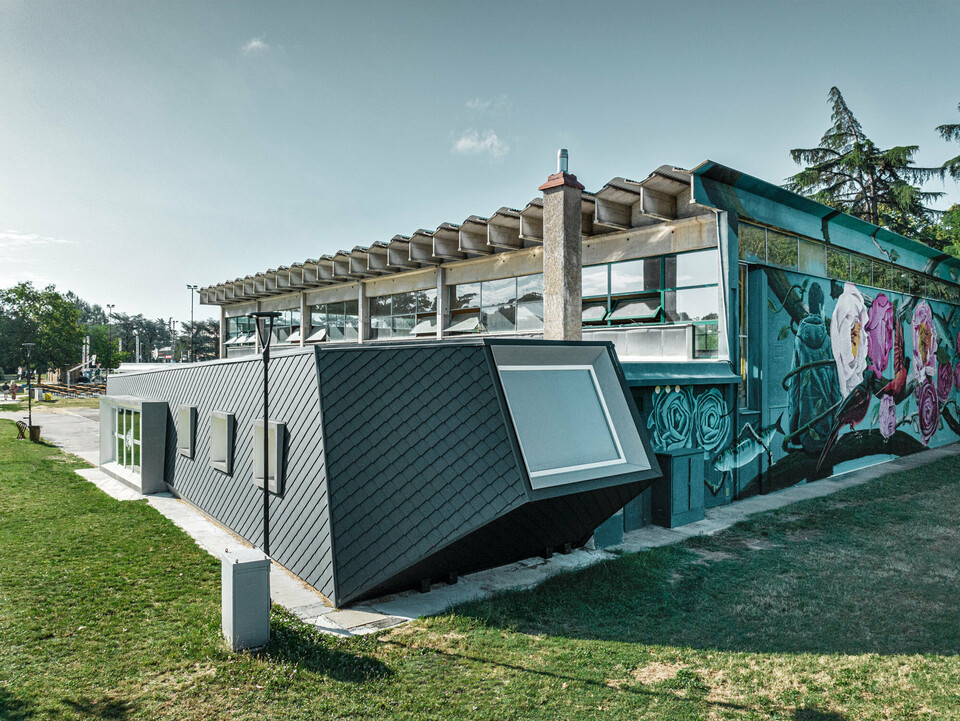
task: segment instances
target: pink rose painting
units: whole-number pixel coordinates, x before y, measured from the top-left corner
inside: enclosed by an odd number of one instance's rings
[[[897,421],[896,416],[896,405],[892,396],[888,394],[884,394],[880,400],[879,411],[879,430],[884,439],[888,439],[892,437],[896,430]]]
[[[955,366],[954,370],[955,380],[955,387],[960,391],[960,361],[958,361]]]
[[[932,309],[924,299],[917,303],[914,311],[911,324],[913,345],[912,356],[913,360],[912,365],[913,374],[918,386],[926,380],[931,380],[936,377],[937,366],[936,353],[938,344]]]
[[[954,386],[954,369],[949,365],[946,364],[938,367],[937,384],[938,399],[942,403],[946,402],[949,398]]]
[[[940,404],[932,381],[927,377],[916,391],[918,406],[918,423],[922,441],[926,446],[937,430],[940,417]]]
[[[893,343],[894,327],[894,318],[893,307],[888,297],[882,291],[876,297],[868,313],[868,321],[867,326],[869,367],[880,377],[885,371]]]
[[[863,298],[856,286],[847,281],[834,309],[830,330],[832,351],[837,368],[841,396],[845,397],[861,382],[867,363],[869,339],[866,330],[868,316]]]

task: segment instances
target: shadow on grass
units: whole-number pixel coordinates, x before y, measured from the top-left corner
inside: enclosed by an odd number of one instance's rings
[[[361,683],[390,677],[393,673],[387,665],[363,653],[376,650],[376,642],[374,638],[350,639],[348,647],[346,640],[324,634],[315,628],[302,623],[284,610],[275,608],[272,615],[270,644],[257,655],[275,662],[289,664],[342,682]]]
[[[63,703],[83,718],[119,720],[127,719],[136,712],[136,706],[130,702],[120,699],[106,697],[97,701],[82,700],[76,701],[64,699]]]
[[[960,534],[956,530],[956,509],[960,504],[960,459],[952,457],[917,470],[882,477],[869,484],[753,518],[715,536],[694,538],[684,544],[631,554],[573,573],[558,575],[538,587],[464,605],[454,610],[456,616],[490,627],[560,637],[718,650],[768,653],[917,654],[960,654],[960,616],[953,601],[960,593]],[[797,718],[833,718],[811,709]]]
[[[82,699],[78,700],[62,699],[62,704],[71,712],[69,717],[79,716],[86,719],[123,720],[131,717],[136,711],[135,705],[125,700],[108,697],[98,700]],[[29,721],[36,718],[55,718],[64,714],[48,709],[39,709],[33,701],[17,698],[7,690],[0,688],[0,721]]]

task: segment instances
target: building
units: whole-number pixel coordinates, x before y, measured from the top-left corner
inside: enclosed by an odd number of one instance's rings
[[[709,160],[690,171],[663,165],[640,182],[618,177],[589,193],[562,167],[522,209],[502,207],[488,217],[479,216],[260,273],[200,289],[201,303],[221,306],[221,357],[242,359],[260,350],[249,312],[274,309],[282,314],[271,343],[298,358],[316,358],[320,365],[337,355],[382,359],[355,369],[370,384],[409,386],[405,371],[383,377],[383,352],[429,348],[439,359],[459,349],[546,338],[557,342],[600,341],[615,349],[615,365],[636,406],[640,432],[660,458],[667,479],[636,497],[657,473],[638,478],[597,532],[621,532],[653,520],[673,526],[702,516],[702,509],[955,441],[958,437],[960,262],[933,249]],[[145,377],[116,380],[109,391],[151,398],[157,393]],[[414,375],[430,379],[434,368],[426,362]],[[536,403],[545,403],[552,391],[544,386]],[[580,422],[584,439],[596,428]],[[579,525],[569,542],[584,539]],[[395,432],[390,418],[379,419]]]

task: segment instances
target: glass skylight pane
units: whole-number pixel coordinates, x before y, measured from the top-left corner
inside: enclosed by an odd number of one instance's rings
[[[576,368],[540,368],[532,366],[523,369],[501,368],[500,375],[528,470],[533,475],[580,467],[610,464],[622,462],[623,458],[612,431],[590,369]]]

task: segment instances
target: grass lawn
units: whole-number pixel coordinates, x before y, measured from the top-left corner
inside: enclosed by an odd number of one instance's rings
[[[476,719],[781,719],[800,720],[960,718],[960,542],[955,509],[960,507],[960,459],[952,459],[759,517],[713,537],[616,559],[587,570],[555,578],[534,590],[508,594],[369,638],[325,638],[275,608],[270,646],[262,654],[228,654],[219,638],[219,563],[143,502],[116,503],[71,472],[82,463],[50,446],[14,442],[14,424],[2,421],[0,436],[0,719],[260,719],[265,718]]]
[[[34,413],[53,412],[59,409],[99,408],[99,398],[54,398],[50,401],[33,401],[32,407]],[[21,398],[18,393],[18,398],[16,402],[8,401],[0,401],[0,411],[27,411],[28,404],[25,396]]]

